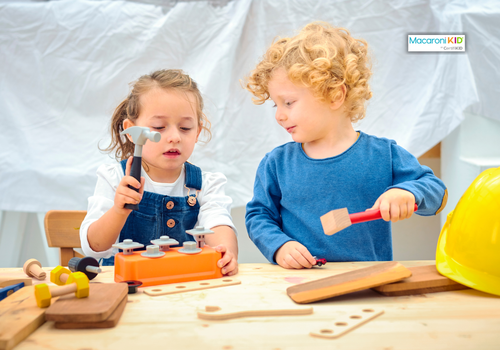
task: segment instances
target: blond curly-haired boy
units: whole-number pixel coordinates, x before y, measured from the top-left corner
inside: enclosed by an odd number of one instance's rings
[[[347,29],[334,27],[321,21],[306,25],[295,37],[276,39],[247,79],[245,87],[255,96],[254,103],[261,104],[270,99],[275,103],[276,121],[291,134],[293,141],[278,147],[267,154],[259,165],[255,181],[253,199],[247,204],[246,223],[249,236],[269,261],[286,268],[309,268],[315,264],[314,256],[325,258],[329,261],[392,261],[391,222],[409,218],[413,214],[415,202],[418,206],[417,214],[427,216],[436,214],[443,209],[447,198],[446,186],[435,176],[430,168],[420,165],[415,157],[391,140],[370,135],[354,129],[353,124],[366,116],[366,101],[373,97],[368,83],[371,73],[367,41],[353,38]],[[350,213],[379,208],[384,219],[353,225],[331,237],[323,233],[320,217],[331,210],[346,207]]]

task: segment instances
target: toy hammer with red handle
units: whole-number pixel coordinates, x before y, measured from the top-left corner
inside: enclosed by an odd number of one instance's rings
[[[382,217],[381,213],[379,209],[373,210],[368,210],[364,212],[349,214],[347,208],[343,208],[331,211],[324,215],[320,218],[323,228],[325,235],[332,235],[354,224],[381,219]],[[414,211],[418,210],[417,204],[415,204]]]

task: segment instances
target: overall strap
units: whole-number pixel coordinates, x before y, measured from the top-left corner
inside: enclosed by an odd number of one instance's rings
[[[126,174],[126,164],[128,159],[123,159],[125,160],[120,161],[120,163],[122,167],[124,174]]]
[[[186,187],[195,189],[196,190],[201,190],[202,188],[202,172],[200,168],[188,162],[184,162],[185,170],[185,183]]]

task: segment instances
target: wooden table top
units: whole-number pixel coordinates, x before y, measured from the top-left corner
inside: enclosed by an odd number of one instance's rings
[[[383,296],[371,290],[357,292],[305,305],[297,305],[286,295],[286,288],[298,283],[325,277],[375,264],[371,262],[354,262],[350,263],[328,263],[323,267],[306,270],[287,270],[272,264],[240,264],[238,278],[242,284],[212,289],[152,297],[140,291],[132,295],[116,328],[71,330],[56,329],[53,322],[47,322],[17,346],[16,350],[39,348],[48,349],[135,349],[147,350],[162,349],[217,349],[221,350],[240,349],[386,349],[500,349],[500,297],[471,289],[411,296],[391,297]],[[313,306],[314,310],[312,315],[252,317],[240,318],[222,321],[209,321],[197,318],[197,311],[208,305],[224,308],[257,309]],[[385,313],[337,339],[325,339],[310,337],[309,332],[319,329],[356,310],[369,307],[383,309]],[[93,282],[113,282],[113,267],[104,267],[102,272]],[[433,260],[400,262],[407,267],[434,264]],[[0,275],[25,276],[20,269],[7,269],[0,269]]]

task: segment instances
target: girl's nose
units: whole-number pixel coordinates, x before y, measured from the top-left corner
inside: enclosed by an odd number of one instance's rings
[[[166,141],[170,143],[176,143],[180,142],[180,135],[179,130],[175,129],[177,128],[172,128],[172,129],[168,131],[166,137]]]

